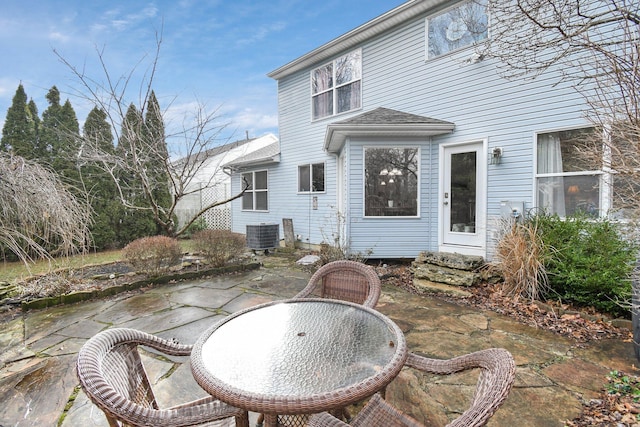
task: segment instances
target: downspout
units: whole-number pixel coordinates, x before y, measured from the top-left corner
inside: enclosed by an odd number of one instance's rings
[[[428,191],[426,195],[427,199],[427,208],[429,213],[433,212],[432,208],[433,198],[433,184],[432,177],[433,163],[432,165],[433,158],[433,154],[434,144],[433,137],[429,137],[428,150],[429,150],[428,157],[428,166],[429,174],[427,182],[428,182]],[[431,233],[432,231],[432,218],[428,218],[427,223],[427,234],[429,238],[428,250],[433,250],[434,246],[432,242],[433,236]],[[439,189],[436,189],[435,192],[439,198]],[[438,214],[436,211],[436,223],[438,220]],[[436,235],[436,242],[439,241],[439,237]],[[437,243],[434,248],[437,250]]]

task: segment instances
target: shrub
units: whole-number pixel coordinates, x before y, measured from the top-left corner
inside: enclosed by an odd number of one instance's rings
[[[195,233],[206,229],[207,227],[206,220],[202,217],[200,217],[194,221],[185,231],[180,237],[187,239],[191,239]]]
[[[123,249],[122,254],[123,260],[131,265],[137,271],[152,275],[159,275],[160,273],[168,271],[170,267],[176,265],[181,259],[182,252],[178,240],[164,236],[153,236],[140,238],[130,243]]]
[[[508,296],[523,297],[533,300],[538,299],[548,291],[548,283],[544,263],[549,251],[546,249],[535,222],[529,221],[522,223],[504,220],[499,228],[494,261],[490,264],[490,268],[499,272],[503,278],[503,289]]]
[[[218,230],[206,229],[198,232],[194,234],[192,240],[194,244],[194,249],[199,253],[210,263],[215,267],[220,267],[226,264],[230,260],[237,257],[246,251],[246,241],[244,235],[226,230]]]
[[[364,263],[374,250],[368,248],[364,253],[352,250],[349,238],[345,238],[344,233],[346,225],[346,218],[345,214],[340,212],[336,209],[334,214],[335,216],[335,223],[332,216],[327,217],[326,225],[320,229],[324,241],[320,245],[319,255],[320,259],[320,265],[324,265],[330,262],[338,260],[352,260]],[[325,226],[329,229],[325,231]]]
[[[581,306],[591,306],[602,312],[618,316],[629,313],[631,294],[631,274],[635,265],[637,250],[635,244],[623,238],[619,225],[606,219],[595,220],[587,217],[575,217],[562,219],[555,215],[537,215],[531,219],[538,227],[546,247],[554,251],[546,258],[545,265],[551,290],[549,298],[558,297],[564,301]]]

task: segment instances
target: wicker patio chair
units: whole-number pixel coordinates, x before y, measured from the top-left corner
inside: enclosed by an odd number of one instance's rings
[[[381,293],[381,281],[373,268],[363,263],[350,260],[337,260],[323,265],[313,274],[305,288],[292,298],[294,299],[311,297],[318,298],[325,298],[342,300],[364,305],[371,308],[375,308]],[[282,425],[305,425],[307,417],[293,416],[282,416]],[[351,418],[346,408],[342,412],[342,418],[347,419]],[[257,422],[257,427],[262,426],[264,417],[261,413]]]
[[[469,427],[484,426],[506,398],[511,388],[515,378],[515,364],[512,356],[507,350],[494,348],[476,352],[447,360],[439,360],[427,358],[411,353],[404,365],[426,372],[441,375],[445,375],[470,369],[477,368],[481,369],[480,375],[471,406],[459,417],[451,422],[447,427]],[[425,427],[420,423],[404,414],[383,399],[380,394],[375,394],[350,424],[355,427]],[[349,425],[326,413],[312,415],[309,420],[308,427],[343,427]]]
[[[342,300],[356,303],[372,308],[376,307],[381,291],[381,282],[376,272],[372,267],[362,263],[350,260],[338,260],[326,264],[319,268],[312,276],[306,287],[297,294],[294,298],[318,297]]]
[[[187,356],[191,353],[192,346],[179,344],[133,329],[115,328],[98,333],[86,342],[79,351],[76,367],[78,377],[82,388],[89,398],[104,412],[111,427],[136,426],[173,426],[171,427],[202,425],[215,421],[220,421],[215,426],[232,426],[249,427],[248,415],[246,411],[230,406],[211,397],[207,397],[191,402],[165,409],[159,409],[137,347],[146,346],[168,355]]]

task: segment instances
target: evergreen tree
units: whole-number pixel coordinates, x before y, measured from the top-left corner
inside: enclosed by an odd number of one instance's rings
[[[118,154],[127,160],[135,158],[138,154],[135,149],[140,145],[136,140],[141,133],[141,131],[143,124],[143,119],[142,115],[135,105],[132,103],[127,110],[122,125],[120,136],[118,141],[117,150]]]
[[[52,146],[52,164],[54,169],[62,176],[73,183],[78,183],[79,174],[77,167],[77,155],[79,148],[80,135],[79,132],[79,125],[76,114],[69,100],[66,100],[60,110],[59,122],[60,136],[55,141],[56,145]]]
[[[32,98],[27,105],[31,116],[34,122],[35,136],[34,154],[34,158],[41,158],[44,153],[41,142],[40,141],[39,134],[41,126],[41,121],[39,115],[37,106]]]
[[[2,131],[2,138],[0,141],[0,149],[28,159],[32,159],[37,157],[37,146],[38,142],[37,137],[37,110],[35,106],[27,103],[27,96],[21,83],[17,89],[7,113]]]
[[[41,160],[48,162],[56,172],[68,182],[78,184],[79,176],[75,161],[79,146],[79,124],[74,110],[69,100],[60,106],[60,93],[54,85],[48,92],[46,97],[50,106],[44,111],[40,135],[40,141],[46,153]]]
[[[165,130],[162,114],[158,101],[153,90],[151,92],[147,104],[143,130],[143,146],[146,146],[149,154],[146,167],[149,175],[149,180],[151,187],[151,196],[154,201],[152,202],[158,211],[157,215],[163,222],[168,222],[172,203],[170,188],[170,178],[168,175],[167,165],[169,161],[169,156],[166,143]],[[159,225],[156,233],[160,234],[164,231]]]
[[[95,248],[100,250],[121,247],[117,234],[117,229],[124,212],[118,196],[116,186],[107,172],[93,164],[89,164],[81,167],[82,179],[93,210],[93,222],[91,228],[92,241]],[[85,141],[90,141],[88,145],[100,147],[101,152],[113,155],[115,151],[113,134],[110,125],[107,120],[107,114],[102,110],[96,107],[90,111],[83,127],[83,136]]]
[[[49,91],[46,96],[49,105],[42,115],[41,129],[39,135],[41,145],[44,151],[40,160],[46,161],[46,163],[51,164],[51,153],[54,145],[58,145],[55,141],[58,137],[59,131],[58,133],[60,111],[61,107],[60,102],[60,94],[55,85]]]
[[[117,232],[118,240],[125,244],[138,238],[157,234],[152,207],[145,191],[145,186],[149,186],[145,167],[148,154],[143,148],[142,139],[144,121],[141,112],[131,103],[124,118],[116,152],[120,156],[127,167],[121,170],[118,177],[119,184],[124,198],[124,211]]]

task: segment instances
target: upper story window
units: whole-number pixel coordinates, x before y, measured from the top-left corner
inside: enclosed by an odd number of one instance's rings
[[[267,211],[268,209],[268,178],[266,169],[265,171],[259,171],[243,173],[242,178],[243,182],[247,183],[248,187],[242,197],[242,210]]]
[[[317,163],[298,166],[298,192],[304,193],[309,192],[325,192],[325,167],[324,163]]]
[[[438,15],[427,18],[427,58],[430,59],[479,42],[488,38],[488,29],[487,0],[472,0],[450,9]]]
[[[546,212],[564,217],[582,213],[593,216],[599,216],[603,210],[601,205],[603,188],[603,170],[592,170],[593,166],[578,153],[579,147],[584,145],[586,138],[590,138],[593,128],[572,130],[538,134],[536,144],[536,158],[537,162],[536,175],[537,206]],[[601,152],[598,158],[602,158]]]
[[[419,149],[415,147],[391,147],[387,148],[364,148],[365,165],[364,184],[365,188],[364,201],[364,216],[369,217],[379,217],[418,216],[418,169]]]
[[[361,50],[356,50],[314,70],[311,73],[312,101],[312,116],[314,120],[359,108],[361,104]]]

